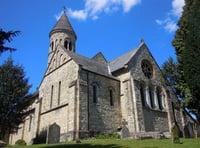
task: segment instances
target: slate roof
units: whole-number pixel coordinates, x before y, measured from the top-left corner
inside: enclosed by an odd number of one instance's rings
[[[85,57],[81,55],[75,53],[71,51],[66,50],[64,47],[65,46],[61,46],[67,53],[77,64],[81,65],[83,69],[102,75],[115,79],[117,79],[116,77],[112,76],[110,72],[109,73],[109,68],[107,63],[105,64],[101,62],[96,61],[96,60]]]
[[[137,48],[133,49],[119,57],[115,59],[109,63],[110,71],[113,72],[118,70],[124,67],[136,53],[144,43],[141,43]]]
[[[67,16],[65,12],[66,11],[64,11],[59,19],[55,25],[50,32],[50,35],[55,32],[64,31],[68,31],[75,35],[75,39],[76,37],[77,39],[76,34]]]
[[[124,67],[133,57],[136,53],[141,47],[144,43],[141,43],[138,47],[132,50],[131,50],[123,55],[117,58],[109,63],[106,62],[106,58],[104,62],[101,62],[94,57],[99,57],[104,58],[103,54],[102,53],[98,53],[97,55],[92,58],[91,59],[78,54],[71,51],[66,50],[64,46],[61,46],[64,50],[77,64],[81,65],[83,69],[96,73],[109,77],[114,79],[118,79],[112,75],[112,72],[114,72]]]

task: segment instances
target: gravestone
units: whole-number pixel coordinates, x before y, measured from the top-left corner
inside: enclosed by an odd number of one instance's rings
[[[60,142],[60,126],[55,123],[49,126],[48,134],[47,137],[48,135],[47,143],[49,144],[53,143],[57,143]]]
[[[179,132],[179,128],[177,124],[175,123],[174,122],[172,129],[172,142],[175,144],[180,144]]]
[[[126,125],[128,124],[126,120],[124,118],[122,122],[121,136],[122,139],[130,138],[130,133],[128,127]]]
[[[184,138],[189,138],[190,137],[189,132],[187,125],[185,125],[184,128]]]

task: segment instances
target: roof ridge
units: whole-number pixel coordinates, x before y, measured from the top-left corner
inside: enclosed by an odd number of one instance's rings
[[[146,43],[142,42],[141,43],[138,47],[131,50],[127,52],[113,60],[109,62],[109,64],[111,71],[112,72],[124,67],[124,65],[128,64],[128,63],[130,60],[136,53],[136,52]]]

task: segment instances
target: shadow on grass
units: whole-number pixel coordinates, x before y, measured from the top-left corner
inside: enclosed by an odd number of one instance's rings
[[[102,145],[96,144],[90,145],[92,144],[69,144],[71,145],[67,144],[68,145],[62,144],[64,145],[56,145],[42,146],[42,148],[127,148],[129,147],[125,147],[123,146],[124,147],[114,144]]]

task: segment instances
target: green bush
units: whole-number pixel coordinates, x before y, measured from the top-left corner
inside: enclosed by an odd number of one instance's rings
[[[26,145],[26,142],[24,140],[20,139],[16,141],[15,144],[17,146],[22,146]]]

